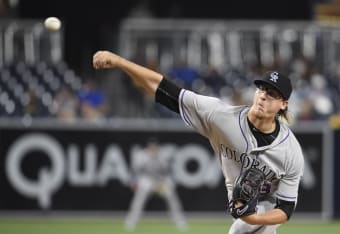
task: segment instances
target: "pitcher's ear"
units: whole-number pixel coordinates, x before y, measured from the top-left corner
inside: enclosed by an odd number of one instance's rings
[[[281,110],[283,111],[287,109],[288,109],[288,101],[283,101],[282,105],[281,106]]]

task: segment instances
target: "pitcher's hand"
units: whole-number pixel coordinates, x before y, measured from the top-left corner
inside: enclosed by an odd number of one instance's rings
[[[117,67],[119,63],[122,59],[123,58],[111,52],[107,51],[99,51],[95,53],[93,57],[93,67],[96,69],[108,68],[112,68]]]

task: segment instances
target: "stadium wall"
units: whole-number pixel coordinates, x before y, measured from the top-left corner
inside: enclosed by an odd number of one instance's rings
[[[181,121],[175,120],[164,121],[152,120],[120,120],[116,119],[108,124],[92,124],[85,122],[79,122],[72,124],[63,124],[51,121],[35,121],[29,127],[19,122],[12,122],[2,123],[0,127],[0,151],[2,156],[0,162],[0,185],[1,189],[0,210],[3,213],[14,211],[40,212],[45,211],[127,211],[133,193],[129,185],[131,174],[130,164],[132,156],[143,146],[148,138],[156,137],[160,143],[163,153],[173,154],[174,159],[173,170],[178,192],[185,211],[192,212],[225,212],[227,194],[219,165],[206,139],[188,129]],[[294,127],[294,131],[303,148],[306,159],[305,173],[301,184],[300,197],[296,213],[328,219],[333,217],[333,182],[332,165],[336,165],[337,159],[333,162],[332,131],[322,122],[300,123]],[[147,210],[156,211],[163,210],[166,204],[160,199],[156,197],[148,201]],[[339,142],[339,132],[335,132],[335,142]],[[334,153],[339,151],[336,145]],[[339,191],[335,190],[335,198]]]

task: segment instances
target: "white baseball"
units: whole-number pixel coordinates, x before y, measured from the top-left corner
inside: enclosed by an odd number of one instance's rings
[[[58,18],[54,17],[48,17],[44,22],[44,24],[46,28],[47,29],[51,31],[55,31],[59,30],[61,26],[61,22]]]

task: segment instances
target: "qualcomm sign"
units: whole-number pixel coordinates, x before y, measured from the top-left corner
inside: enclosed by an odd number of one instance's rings
[[[132,158],[137,154],[140,149],[137,145],[131,145],[130,151],[130,155],[124,155],[122,148],[117,144],[109,144],[105,149],[102,156],[99,161],[97,146],[93,144],[89,144],[84,147],[84,155],[80,155],[80,147],[75,144],[70,144],[66,147],[61,145],[56,139],[47,134],[33,133],[24,135],[19,138],[10,146],[6,159],[6,174],[10,183],[16,191],[26,197],[30,198],[37,199],[40,207],[44,209],[50,208],[52,201],[52,195],[62,187],[65,182],[74,187],[85,186],[105,186],[110,180],[114,179],[119,181],[125,185],[129,184],[131,173],[126,161],[127,156]],[[188,144],[180,147],[173,144],[163,144],[161,147],[161,154],[174,157],[174,162],[173,167],[176,183],[191,188],[199,187],[204,185],[213,186],[217,186],[222,175],[218,163],[206,149],[198,144]],[[43,166],[39,169],[37,179],[34,180],[26,176],[22,169],[23,160],[30,155],[28,159],[33,160],[34,155],[33,152],[40,152],[47,156],[51,166]],[[197,165],[197,170],[193,171],[188,170],[187,165],[189,161],[195,161]]]

